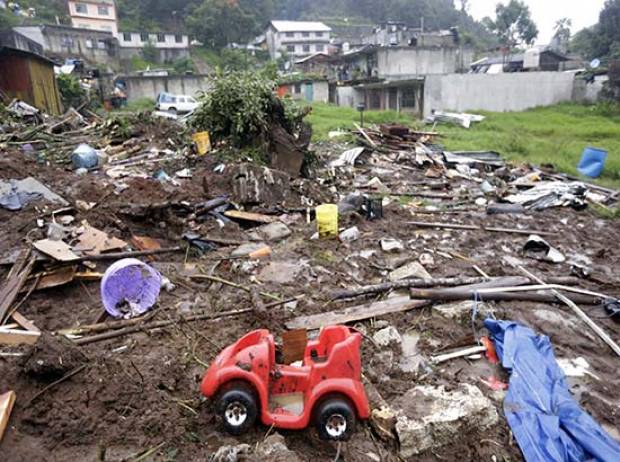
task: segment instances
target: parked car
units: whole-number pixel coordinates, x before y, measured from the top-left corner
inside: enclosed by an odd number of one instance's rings
[[[167,111],[173,113],[184,113],[193,111],[200,105],[193,97],[186,95],[178,95],[166,93],[160,93],[157,98],[156,105],[157,110],[162,111]]]
[[[368,419],[370,414],[369,404],[361,378],[361,366],[360,351],[362,336],[345,326],[331,326],[323,328],[317,339],[308,341],[303,352],[303,360],[300,365],[288,365],[278,364],[274,337],[266,330],[254,330],[221,352],[207,371],[200,386],[202,394],[214,400],[217,415],[222,419],[225,430],[234,435],[239,435],[249,430],[258,418],[267,426],[292,430],[305,428],[312,422],[316,428],[320,438],[328,440],[347,440],[354,431],[356,419]]]

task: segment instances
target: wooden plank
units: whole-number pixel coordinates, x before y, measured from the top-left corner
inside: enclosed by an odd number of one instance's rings
[[[49,239],[45,239],[36,242],[32,245],[39,251],[59,261],[67,262],[77,260],[80,258],[72,250],[70,246],[62,241],[54,241]]]
[[[490,227],[471,225],[458,224],[454,223],[426,222],[413,221],[411,222],[406,222],[405,224],[423,228],[453,229],[456,230],[477,230],[491,232],[526,235],[536,234],[537,235],[552,236],[558,233],[548,231],[524,229],[508,228]]]
[[[41,334],[40,332],[26,331],[22,330],[6,329],[0,329],[0,345],[20,345],[24,344],[33,345],[37,343]]]
[[[374,147],[375,147],[376,149],[377,145],[369,136],[364,130],[363,128],[356,123],[354,123],[354,125],[358,131],[358,132],[362,134],[365,139]]]
[[[355,306],[329,312],[314,315],[297,317],[286,323],[287,329],[297,329],[304,328],[309,330],[316,329],[326,326],[347,323],[406,311],[427,306],[431,303],[425,300],[412,300],[407,296],[400,296],[377,302]]]
[[[16,263],[11,270],[9,277],[5,284],[0,289],[0,325],[3,323],[16,298],[27,279],[35,262],[35,257],[30,256],[30,251],[26,249],[25,253],[21,254]]]
[[[267,224],[272,223],[278,220],[277,217],[262,214],[254,213],[239,211],[234,211],[227,211],[223,214],[229,218],[241,220]]]
[[[126,242],[89,225],[87,222],[82,222],[83,231],[78,238],[78,242],[73,248],[74,250],[79,251],[86,255],[97,255],[111,251],[124,249],[127,245]],[[139,249],[143,251],[148,249]]]
[[[0,442],[3,437],[8,424],[11,412],[13,408],[16,396],[14,391],[10,391],[1,395],[0,396]]]
[[[16,310],[11,316],[16,323],[23,328],[29,331],[34,332],[40,332],[40,328],[39,330],[34,323],[26,318],[18,312]]]
[[[282,347],[285,364],[291,364],[296,361],[303,360],[308,338],[306,329],[297,329],[289,331],[283,333],[282,336],[283,343]]]

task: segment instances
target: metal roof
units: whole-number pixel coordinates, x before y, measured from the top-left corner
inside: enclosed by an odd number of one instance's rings
[[[278,32],[328,32],[333,30],[322,22],[300,21],[287,21],[275,20],[270,23]]]

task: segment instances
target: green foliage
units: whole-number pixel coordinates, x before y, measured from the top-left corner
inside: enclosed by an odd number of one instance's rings
[[[194,64],[191,58],[181,58],[173,62],[173,67],[174,71],[178,74],[185,74],[189,72],[194,72],[195,70]]]
[[[571,44],[571,48],[580,53],[588,60],[596,58],[606,59],[609,58],[620,58],[620,0],[607,0],[599,16],[599,22],[595,25],[589,28],[584,29],[576,34],[573,39]]]
[[[19,19],[14,15],[10,12],[8,10],[0,9],[0,30],[8,29],[13,27],[19,24]]]
[[[149,42],[145,44],[142,50],[142,57],[143,57],[145,61],[152,62],[157,62],[159,57],[159,53],[157,49],[153,43],[149,41]]]
[[[220,62],[222,67],[227,71],[248,71],[258,66],[258,60],[247,51],[238,49],[225,48],[221,50],[220,56],[221,60]]]
[[[130,102],[124,107],[119,110],[125,112],[127,111],[132,112],[145,112],[145,111],[149,112],[155,110],[155,101],[151,98],[141,98]]]
[[[202,99],[202,104],[194,113],[189,124],[196,129],[209,131],[213,139],[217,141],[230,140],[233,146],[240,148],[247,147],[256,147],[265,142],[270,131],[272,123],[281,123],[289,131],[300,126],[304,114],[295,111],[292,107],[286,106],[274,93],[277,83],[263,72],[230,72],[217,75],[212,83],[212,87]]]
[[[158,65],[154,62],[148,61],[143,58],[140,56],[133,56],[131,59],[130,64],[132,72],[133,71],[140,71],[145,70],[149,68],[155,67]]]
[[[63,104],[66,108],[71,107],[77,107],[88,98],[87,92],[81,87],[80,82],[77,78],[71,75],[63,74],[58,76],[57,81]]]
[[[522,0],[512,0],[506,5],[498,3],[496,7],[496,19],[485,18],[484,22],[487,28],[499,38],[501,44],[513,48],[520,44],[524,43],[528,45],[532,44],[538,35],[538,29],[531,17],[531,13],[528,6]]]

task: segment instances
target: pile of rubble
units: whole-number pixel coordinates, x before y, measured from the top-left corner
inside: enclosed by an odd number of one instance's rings
[[[394,125],[357,129],[358,145],[322,144],[315,145],[321,165],[310,181],[242,159],[229,160],[214,151],[202,157],[195,152],[186,129],[172,121],[136,115],[109,118],[71,111],[57,120],[27,119],[17,114],[0,123],[0,220],[0,263],[4,277],[0,289],[0,390],[15,390],[16,402],[1,449],[36,460],[45,457],[116,460],[204,458],[215,461],[256,460],[334,460],[369,461],[414,459],[522,460],[502,406],[511,378],[491,346],[499,340],[482,324],[485,317],[517,320],[551,337],[575,398],[615,438],[620,424],[613,389],[616,356],[618,277],[616,270],[618,227],[590,212],[588,202],[611,206],[618,198],[617,192],[580,182],[537,167],[508,165],[496,152],[445,152],[437,131],[420,132]],[[198,386],[206,367],[225,346],[253,329],[267,328],[278,337],[300,329],[312,339],[320,327],[346,323],[365,335],[362,350],[363,382],[373,411],[368,424],[361,424],[350,441],[340,444],[316,440],[312,431],[279,433],[259,426],[240,439],[223,434],[211,405],[200,400]],[[106,277],[130,257],[157,296],[107,305]],[[338,238],[323,239],[317,231],[315,206],[327,203],[338,204]]]

